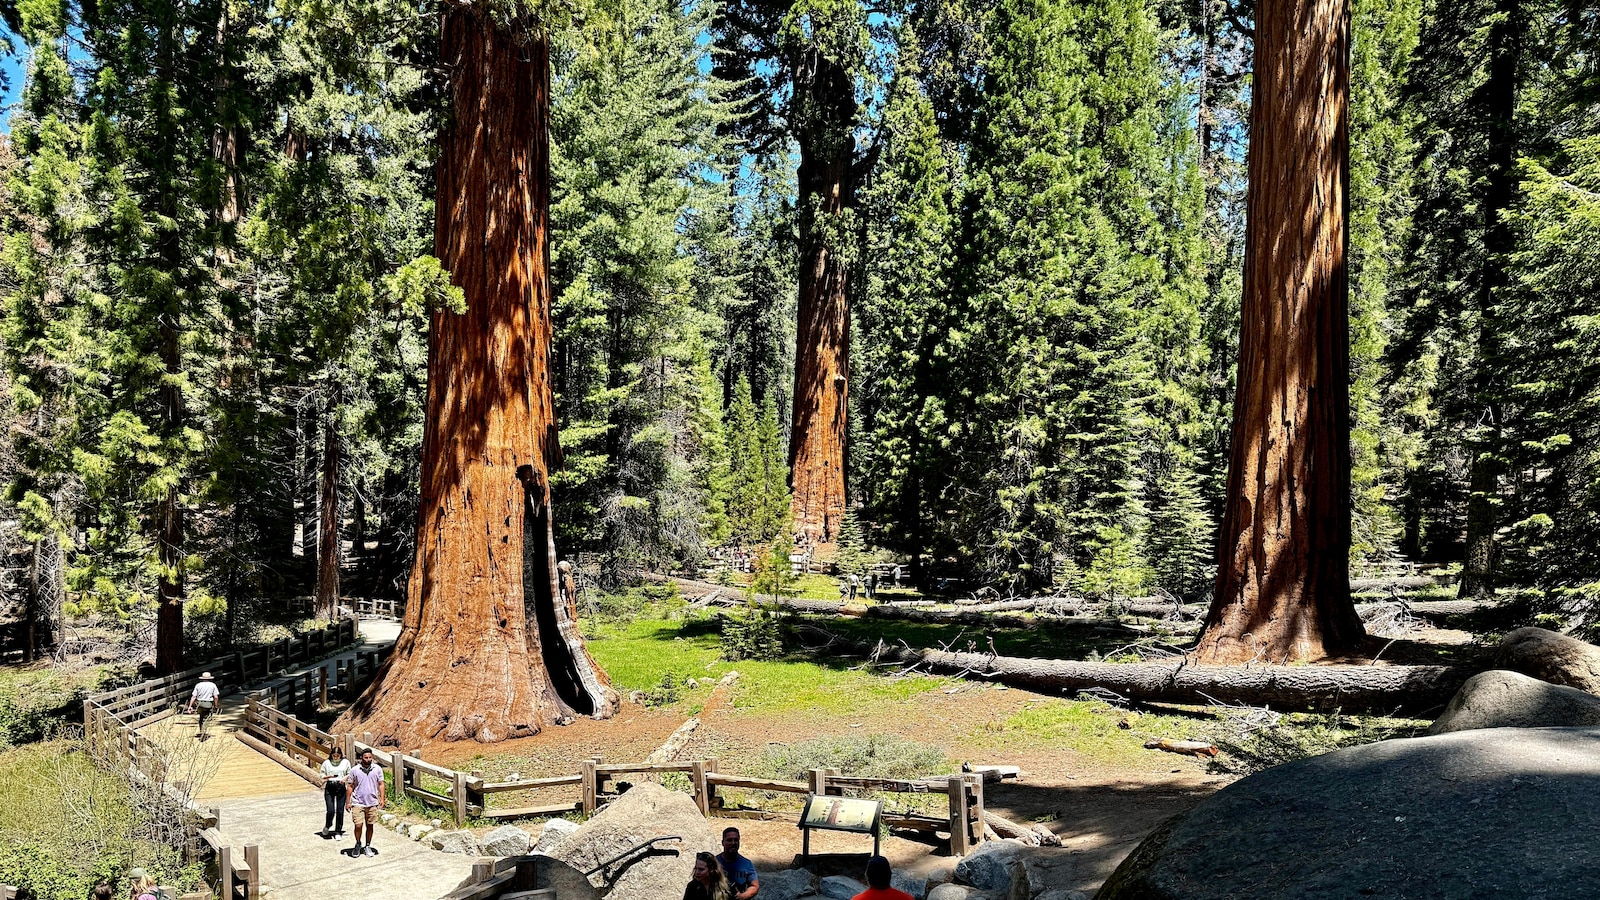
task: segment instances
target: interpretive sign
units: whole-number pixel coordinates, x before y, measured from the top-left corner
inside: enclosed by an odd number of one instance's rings
[[[878,855],[882,809],[882,801],[834,796],[822,796],[813,794],[808,797],[799,825],[803,832],[803,856],[809,856],[810,830],[816,829],[863,833],[870,833],[874,839],[874,855]]]

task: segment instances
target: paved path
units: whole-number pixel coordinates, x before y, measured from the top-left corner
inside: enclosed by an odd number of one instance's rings
[[[238,846],[259,845],[262,895],[273,900],[329,900],[370,897],[385,900],[437,900],[468,880],[473,858],[440,853],[380,827],[373,838],[378,857],[351,858],[339,852],[352,846],[352,836],[327,841],[318,836],[326,815],[321,791],[232,736],[242,727],[247,695],[242,691],[223,697],[222,712],[207,724],[209,735],[203,742],[195,738],[195,716],[180,714],[142,729],[157,740],[203,784],[194,797],[200,805],[220,809],[220,829]],[[400,631],[398,623],[366,620],[361,623],[362,644],[335,657],[305,666],[285,677],[327,667],[332,675],[334,662],[392,644]]]

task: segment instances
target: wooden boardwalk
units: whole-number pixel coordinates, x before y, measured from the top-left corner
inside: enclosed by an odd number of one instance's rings
[[[206,739],[196,737],[196,714],[181,713],[140,729],[141,733],[158,741],[185,772],[200,784],[193,797],[200,805],[217,805],[218,801],[274,796],[316,790],[303,779],[233,737],[242,728],[248,693],[236,692],[222,698],[222,711],[208,722]],[[355,659],[357,655],[392,645],[399,632],[398,623],[367,621],[361,624],[362,643],[336,656],[303,666],[275,680],[287,680],[321,668],[333,673],[335,665]]]

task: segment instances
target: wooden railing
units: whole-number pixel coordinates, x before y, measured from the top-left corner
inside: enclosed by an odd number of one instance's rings
[[[840,795],[848,791],[947,794],[949,815],[885,814],[882,820],[892,827],[932,831],[949,829],[953,854],[964,855],[983,838],[984,781],[998,779],[995,774],[961,774],[909,780],[844,776],[836,770],[812,769],[806,783],[721,774],[716,757],[679,763],[605,763],[600,756],[583,762],[578,774],[497,782],[425,761],[414,751],[384,750],[374,746],[371,734],[331,734],[299,719],[260,696],[250,698],[240,739],[316,787],[323,783],[317,769],[337,745],[350,760],[367,749],[389,774],[392,796],[410,797],[448,811],[458,826],[471,818],[506,819],[594,812],[617,795],[607,787],[620,776],[681,773],[688,778],[694,799],[703,814],[731,817],[798,818],[798,812],[726,808],[719,787],[778,793]],[[540,804],[497,807],[489,804],[491,795],[577,788],[577,798]],[[437,785],[429,788],[423,779],[432,779]]]
[[[84,741],[91,758],[103,769],[127,765],[130,776],[160,787],[178,805],[190,839],[187,851],[209,848],[208,882],[219,898],[254,900],[259,896],[259,863],[257,846],[251,845],[238,850],[220,829],[217,810],[205,810],[167,789],[171,761],[168,752],[155,740],[138,729],[175,715],[205,671],[212,672],[220,688],[244,686],[254,677],[266,677],[286,667],[325,656],[354,642],[358,634],[355,619],[343,619],[311,632],[281,640],[251,652],[239,652],[175,674],[88,696],[84,703]]]
[[[396,599],[392,598],[348,598],[346,602],[351,605],[355,613],[362,618],[377,618],[398,620],[404,618],[405,601]]]

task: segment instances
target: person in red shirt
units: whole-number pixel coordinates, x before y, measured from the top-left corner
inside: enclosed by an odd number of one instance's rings
[[[910,894],[891,887],[892,871],[888,860],[881,856],[872,856],[867,863],[865,875],[869,889],[856,895],[852,900],[915,900]]]

